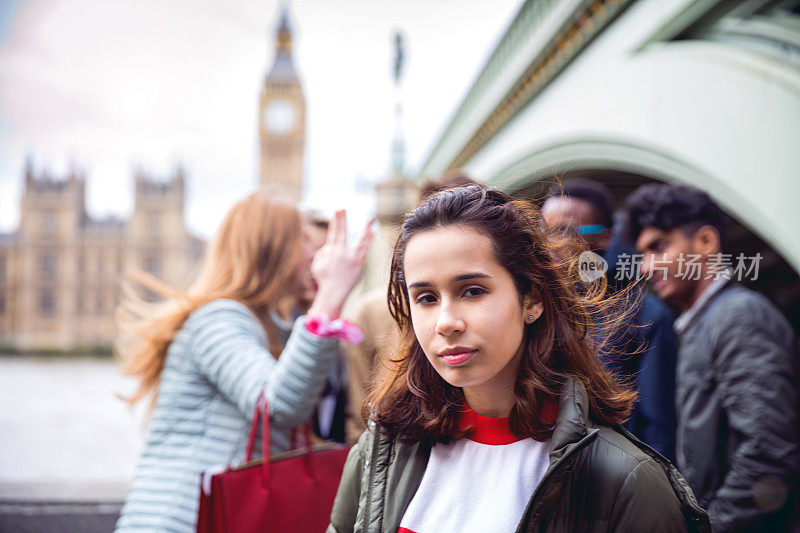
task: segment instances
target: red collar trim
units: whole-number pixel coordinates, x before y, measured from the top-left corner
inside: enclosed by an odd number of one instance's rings
[[[483,444],[492,445],[505,445],[524,440],[525,437],[518,437],[511,432],[508,422],[508,417],[497,418],[484,416],[477,413],[466,405],[460,414],[459,425],[459,429],[466,429],[471,427],[473,431],[468,438],[473,441]]]
[[[472,434],[467,438],[480,444],[493,445],[507,445],[523,440],[528,437],[520,437],[512,433],[509,424],[509,417],[496,418],[478,414],[465,404],[459,418],[459,429],[473,428]],[[542,408],[542,418],[547,422],[555,423],[558,413],[558,404],[554,401],[544,401]]]

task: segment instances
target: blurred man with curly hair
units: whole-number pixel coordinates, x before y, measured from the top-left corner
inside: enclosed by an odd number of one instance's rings
[[[641,187],[626,200],[628,232],[642,254],[641,273],[649,277],[656,294],[682,311],[674,325],[680,341],[677,372],[677,462],[702,506],[708,508],[713,531],[793,531],[798,529],[795,500],[800,453],[798,430],[798,345],[796,333],[781,312],[765,297],[734,282],[738,272],[725,264],[723,246],[727,217],[707,193],[684,185],[651,184]]]

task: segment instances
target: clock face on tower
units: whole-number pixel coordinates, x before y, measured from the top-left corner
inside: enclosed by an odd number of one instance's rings
[[[298,114],[294,105],[286,99],[274,99],[265,107],[262,118],[262,122],[265,129],[274,135],[284,135],[290,132],[294,127],[298,118]]]

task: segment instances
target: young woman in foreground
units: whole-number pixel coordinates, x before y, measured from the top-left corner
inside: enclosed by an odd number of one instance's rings
[[[636,397],[599,364],[590,314],[613,304],[602,298],[603,286],[578,290],[574,243],[546,235],[537,210],[502,193],[474,185],[443,191],[413,211],[405,220],[393,255],[388,304],[403,336],[393,373],[368,399],[370,425],[349,456],[334,507],[329,532],[369,532],[656,531],[710,530],[708,519],[679,473],[669,462],[619,428]]]
[[[342,305],[359,277],[371,237],[369,229],[355,248],[346,245],[346,221],[342,210],[332,220],[327,241],[316,254],[305,230],[305,222],[295,205],[258,191],[236,204],[227,215],[208,251],[202,272],[186,294],[176,294],[154,311],[133,299],[122,306],[121,321],[134,336],[120,347],[128,360],[127,373],[140,377],[140,388],[131,401],[155,395],[149,433],[115,531],[119,532],[195,532],[202,472],[243,461],[249,424],[261,393],[267,398],[271,423],[271,452],[289,450],[291,429],[307,420],[321,395],[328,372],[337,353],[338,339],[318,334],[311,324],[338,318]],[[298,298],[317,288],[308,312],[293,323],[282,322],[275,309],[286,298]]]

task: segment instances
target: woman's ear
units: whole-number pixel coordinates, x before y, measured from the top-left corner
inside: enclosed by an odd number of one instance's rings
[[[543,304],[541,299],[530,296],[526,296],[523,301],[524,321],[527,324],[533,323],[540,317],[543,312]]]

